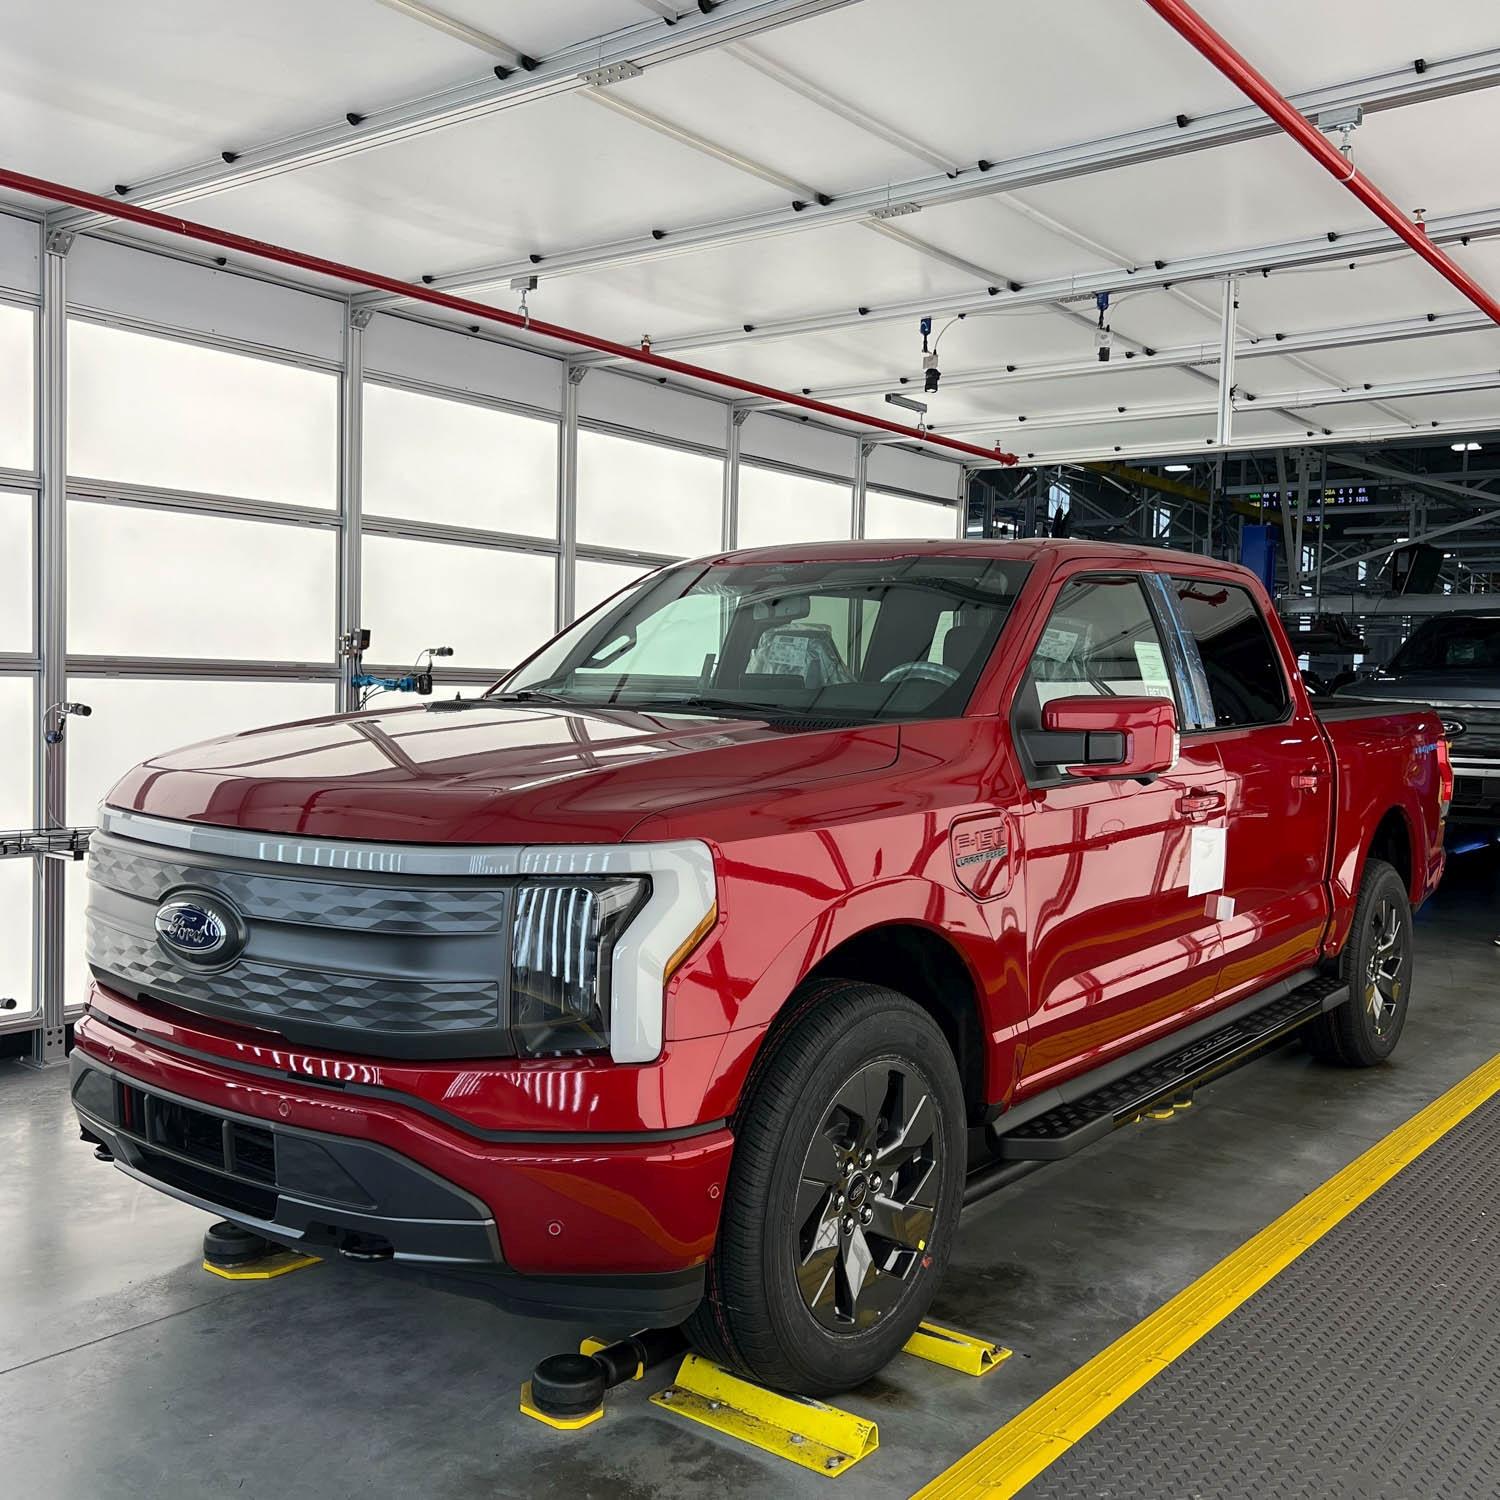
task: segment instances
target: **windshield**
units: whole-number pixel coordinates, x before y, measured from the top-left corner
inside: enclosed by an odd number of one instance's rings
[[[1391,661],[1388,670],[1395,675],[1434,671],[1500,671],[1500,617],[1449,617],[1428,620],[1419,626]]]
[[[590,706],[812,720],[865,721],[956,716],[962,712],[1027,571],[1025,564],[971,557],[922,556],[896,559],[749,564],[684,564],[653,576],[576,623],[492,691],[498,697],[530,695]]]

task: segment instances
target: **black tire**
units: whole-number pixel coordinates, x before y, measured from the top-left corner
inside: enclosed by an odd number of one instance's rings
[[[941,1030],[926,1012],[896,991],[858,981],[826,980],[806,984],[792,996],[783,1028],[769,1040],[757,1061],[736,1121],[737,1141],[716,1248],[709,1264],[705,1300],[685,1326],[691,1343],[711,1359],[772,1388],[813,1396],[844,1392],[871,1377],[898,1352],[925,1315],[946,1263],[962,1203],[966,1138],[963,1094],[953,1054]]]
[[[1309,1048],[1319,1059],[1345,1067],[1372,1067],[1388,1059],[1399,1040],[1406,1017],[1414,968],[1413,917],[1405,885],[1395,868],[1373,856],[1367,861],[1358,896],[1351,931],[1340,961],[1339,974],[1350,986],[1349,998],[1308,1026],[1306,1036]]]

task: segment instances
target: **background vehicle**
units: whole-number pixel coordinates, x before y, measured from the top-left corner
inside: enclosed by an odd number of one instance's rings
[[[1435,714],[1354,704],[1313,713],[1285,638],[1252,574],[1191,555],[1086,543],[862,542],[748,551],[659,571],[571,627],[484,698],[326,719],[214,741],[146,762],[111,793],[91,855],[90,960],[96,979],[74,1053],[74,1096],[85,1126],[130,1174],[282,1242],[375,1258],[517,1306],[616,1321],[686,1321],[699,1346],[771,1384],[820,1393],[858,1383],[898,1350],[928,1306],[951,1247],[971,1160],[1047,1159],[1081,1147],[1149,1097],[1301,1025],[1320,1054],[1353,1066],[1382,1061],[1398,1042],[1412,986],[1411,911],[1439,880],[1449,771]]]
[[[1463,614],[1434,616],[1423,621],[1379,675],[1346,688],[1347,695],[1376,701],[1403,701],[1430,704],[1441,717],[1452,748],[1455,788],[1450,820],[1454,825],[1481,826],[1500,833],[1500,614]]]

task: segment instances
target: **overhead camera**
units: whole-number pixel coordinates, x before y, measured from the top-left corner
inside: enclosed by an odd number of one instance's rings
[[[941,374],[936,353],[928,353],[923,356],[922,365],[924,372],[924,392],[930,394],[938,391]]]
[[[1109,362],[1111,356],[1112,332],[1105,320],[1110,304],[1110,294],[1106,291],[1095,294],[1095,298],[1098,315],[1096,338],[1097,357],[1100,363]]]

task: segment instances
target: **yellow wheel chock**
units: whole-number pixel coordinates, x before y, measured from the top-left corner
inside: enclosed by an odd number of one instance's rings
[[[973,1335],[966,1334],[930,1321],[924,1321],[903,1347],[903,1352],[977,1378],[989,1373],[1012,1355],[1013,1351]]]
[[[875,1452],[879,1443],[877,1423],[812,1399],[778,1394],[736,1376],[698,1355],[686,1355],[673,1384],[649,1398],[657,1405],[832,1479]]]

